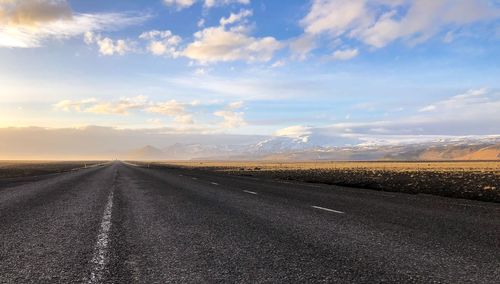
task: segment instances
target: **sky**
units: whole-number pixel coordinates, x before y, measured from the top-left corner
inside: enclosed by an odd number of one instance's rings
[[[10,131],[32,133],[33,128],[52,133],[64,129],[74,133],[107,128],[109,132],[128,131],[151,137],[160,134],[223,137],[227,135],[242,137],[255,135],[297,137],[316,134],[343,143],[345,137],[386,140],[419,136],[500,135],[500,0],[162,0],[132,1],[0,0],[0,127],[4,136]]]

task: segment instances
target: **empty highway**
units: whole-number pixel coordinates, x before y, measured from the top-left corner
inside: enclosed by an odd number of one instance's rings
[[[385,282],[500,283],[500,204],[422,195],[413,195],[346,188],[335,186],[284,182],[181,169],[149,168],[121,162],[113,162],[104,166],[33,178],[22,178],[0,181],[0,283],[194,283],[233,282],[246,283],[279,282],[283,283],[310,282],[359,283]]]

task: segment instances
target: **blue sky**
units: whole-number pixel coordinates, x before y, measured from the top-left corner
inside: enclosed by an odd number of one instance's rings
[[[181,0],[121,1],[0,0],[0,127],[80,128],[92,125],[123,129],[155,129],[162,132],[207,134],[216,133],[297,136],[318,133],[335,137],[351,136],[360,137],[439,135],[479,135],[500,134],[500,1],[488,0],[286,0]]]

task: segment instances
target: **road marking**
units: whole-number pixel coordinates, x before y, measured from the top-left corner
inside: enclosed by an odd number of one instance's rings
[[[95,245],[93,257],[91,261],[92,269],[90,277],[87,283],[101,283],[104,271],[108,262],[109,230],[110,232],[111,224],[112,210],[113,204],[114,186],[113,186],[106,205],[103,215],[99,232],[96,245]]]
[[[257,195],[257,193],[252,191],[244,190],[242,191],[249,194]]]
[[[318,206],[310,206],[313,208],[326,211],[340,214],[345,214],[345,212],[335,210],[331,209]]]
[[[194,180],[198,180],[198,178],[194,177],[191,178]]]
[[[180,174],[178,175],[181,177],[184,175]]]
[[[211,182],[212,185],[214,185],[218,186],[219,184],[215,182]]]

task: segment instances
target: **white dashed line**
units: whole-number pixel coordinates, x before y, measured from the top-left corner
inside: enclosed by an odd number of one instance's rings
[[[103,215],[99,232],[96,245],[95,245],[93,257],[91,261],[92,269],[90,277],[87,283],[101,283],[104,271],[108,262],[109,233],[111,226],[111,222],[113,202],[114,187],[113,187],[109,196]]]
[[[340,214],[345,214],[345,212],[335,210],[331,209],[318,206],[310,206],[313,208],[326,211]]]
[[[191,178],[194,180],[198,180],[198,178],[194,177]]]
[[[242,191],[249,194],[257,195],[257,193],[252,191],[244,190]]]
[[[219,184],[215,182],[211,182],[212,185],[214,185],[218,186]]]

